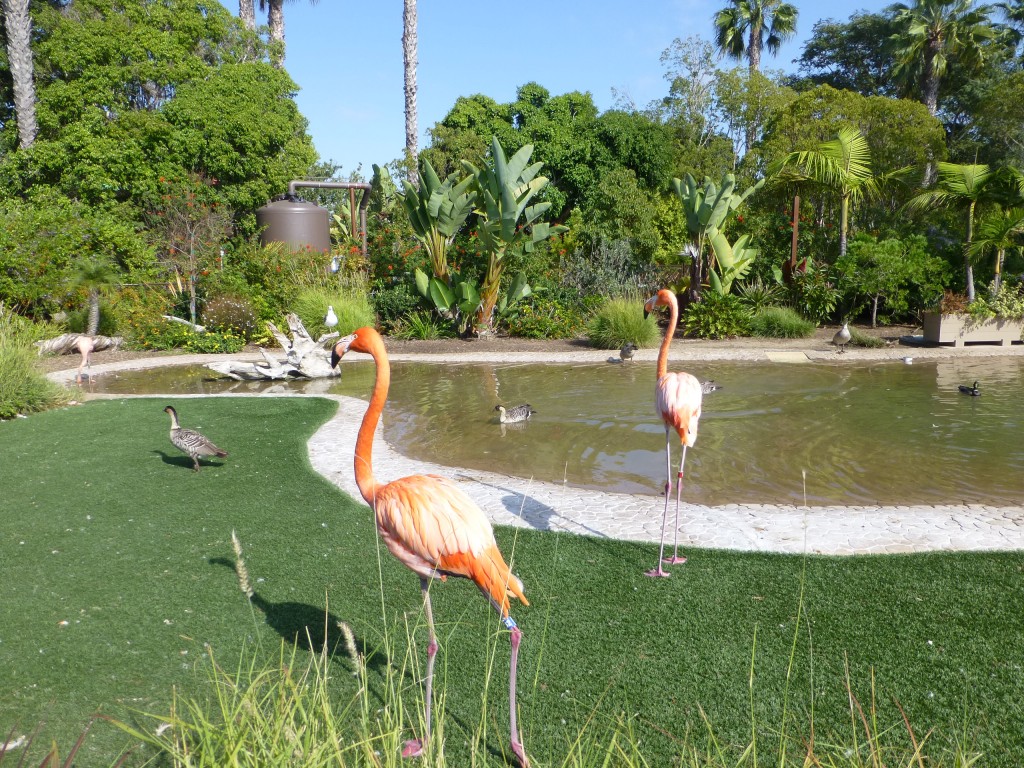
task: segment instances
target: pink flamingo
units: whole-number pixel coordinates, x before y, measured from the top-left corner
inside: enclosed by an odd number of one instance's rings
[[[661,345],[657,363],[655,398],[657,412],[666,427],[666,469],[665,500],[660,548],[657,567],[645,573],[653,577],[666,577],[671,574],[663,570],[662,563],[676,564],[685,563],[687,559],[678,554],[679,510],[687,447],[693,446],[696,441],[702,402],[702,385],[696,377],[684,372],[668,372],[668,355],[671,342],[678,323],[678,304],[675,294],[671,290],[663,289],[645,303],[645,316],[660,306],[668,306],[670,311],[669,322]],[[671,430],[675,430],[682,444],[682,455],[676,480],[676,508],[674,550],[673,557],[663,560],[669,500],[672,485],[671,472]]]
[[[95,346],[94,338],[86,335],[81,335],[75,342],[76,347],[80,353],[81,359],[77,372],[76,379],[76,384],[81,384],[83,367],[87,369],[89,378],[91,382],[91,355]]]
[[[390,367],[383,341],[375,329],[364,327],[338,341],[332,350],[331,365],[335,367],[347,350],[371,354],[376,364],[376,377],[369,404],[358,431],[354,461],[356,482],[362,496],[375,512],[377,530],[390,552],[403,564],[419,576],[429,636],[425,690],[425,733],[423,738],[406,741],[402,757],[423,755],[431,735],[432,678],[438,645],[435,632],[428,586],[431,579],[444,579],[448,576],[464,577],[473,581],[500,615],[510,634],[511,649],[509,695],[511,746],[522,768],[529,764],[517,727],[516,696],[516,667],[522,633],[509,614],[509,597],[513,596],[528,606],[521,581],[512,574],[496,544],[490,522],[476,504],[450,480],[436,475],[413,475],[381,485],[374,476],[372,466],[372,440],[387,397],[390,381]]]

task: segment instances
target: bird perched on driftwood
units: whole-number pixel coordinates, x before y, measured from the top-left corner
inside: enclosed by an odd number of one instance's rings
[[[837,353],[842,353],[845,351],[845,347],[851,340],[852,336],[848,327],[848,323],[844,323],[841,329],[835,333],[831,342],[838,347]]]
[[[632,342],[628,342],[622,346],[619,353],[620,359],[625,362],[633,359],[634,355],[638,348],[637,345]]]
[[[176,410],[171,406],[167,406],[163,409],[171,416],[170,439],[173,445],[190,456],[194,464],[194,471],[200,471],[200,464],[198,460],[200,456],[228,457],[228,453],[220,449],[206,437],[196,430],[180,427]]]
[[[334,310],[332,305],[329,305],[327,312],[324,318],[324,325],[331,329],[338,325],[339,320]]]
[[[518,406],[508,409],[501,405],[497,405],[494,410],[499,411],[499,422],[503,424],[516,423],[527,421],[530,417],[536,413],[529,404],[523,404]]]
[[[966,394],[973,396],[980,396],[980,390],[978,386],[978,381],[974,381],[973,386],[962,385],[958,385],[958,388],[961,393]]]

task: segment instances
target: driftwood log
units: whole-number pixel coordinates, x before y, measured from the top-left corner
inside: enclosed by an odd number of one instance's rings
[[[340,337],[337,332],[327,333],[314,340],[310,335],[297,315],[290,313],[286,319],[292,336],[291,340],[271,322],[267,323],[269,329],[283,350],[285,357],[283,361],[261,348],[262,362],[227,361],[207,363],[206,367],[225,376],[237,380],[279,380],[293,378],[306,378],[310,379],[334,377],[340,374],[330,366],[330,353],[325,347],[326,343]]]
[[[54,338],[35,342],[40,356],[49,354],[60,355],[80,352],[77,344],[79,339],[84,336],[93,340],[93,351],[117,350],[123,341],[123,337],[109,337],[100,335],[89,337],[85,334],[73,333],[66,333]]]

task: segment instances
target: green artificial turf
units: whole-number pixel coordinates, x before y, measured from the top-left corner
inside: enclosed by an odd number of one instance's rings
[[[419,617],[418,579],[379,548],[369,510],[311,471],[304,442],[334,411],[333,402],[312,398],[219,398],[174,400],[184,426],[200,429],[231,455],[205,462],[199,474],[170,443],[163,398],[96,401],[0,424],[0,732],[26,732],[45,720],[40,739],[70,746],[94,711],[131,720],[135,711],[168,712],[172,689],[201,696],[207,681],[201,661],[208,643],[223,665],[251,653],[276,659],[282,641],[307,634],[336,644],[335,620],[346,621],[369,656],[371,679],[381,679],[384,662],[401,666],[406,647],[402,616]],[[880,728],[896,727],[885,737],[906,744],[897,700],[920,738],[933,728],[926,753],[938,756],[959,737],[986,753],[985,766],[1016,766],[1024,755],[1024,632],[1020,623],[1022,552],[833,558],[689,550],[690,561],[663,581],[645,578],[657,546],[499,528],[498,541],[524,582],[531,607],[512,606],[524,633],[520,671],[521,723],[529,752],[541,765],[556,764],[594,711],[597,723],[630,717],[650,765],[671,765],[683,742],[703,733],[701,709],[725,744],[749,742],[751,658],[754,654],[753,715],[768,745],[780,723],[796,617],[803,607],[787,707],[806,725],[813,704],[816,740],[851,738],[845,666],[857,699],[868,710],[873,676]],[[488,742],[497,761],[506,739],[508,644],[485,600],[467,582],[450,580],[432,587],[440,641],[439,688],[444,694],[446,753],[454,766],[481,719],[481,696],[495,649],[487,704]],[[120,730],[97,725],[86,741],[81,764],[102,764],[128,742]],[[250,605],[239,589],[230,538],[233,528],[241,540],[256,596]],[[333,663],[340,702],[352,696],[356,682],[341,651]],[[383,658],[384,632],[390,636],[392,659]],[[426,636],[417,634],[421,660]]]

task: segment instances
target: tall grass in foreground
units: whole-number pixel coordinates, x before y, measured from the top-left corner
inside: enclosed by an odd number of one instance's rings
[[[637,295],[611,298],[600,307],[587,325],[587,335],[593,345],[603,349],[619,349],[629,341],[641,348],[649,347],[655,344],[660,336],[656,318],[652,315],[644,318],[644,300]]]
[[[45,410],[67,403],[71,396],[66,389],[46,378],[45,374],[36,366],[38,355],[33,343],[38,337],[30,322],[0,304],[0,419],[9,419],[21,414],[27,414]]]
[[[399,666],[390,663],[395,649],[385,633],[384,646],[372,655],[385,660],[382,673],[371,673],[348,625],[338,621],[344,665],[356,679],[355,693],[341,698],[331,680],[338,661],[324,645],[320,652],[307,655],[283,643],[276,665],[260,664],[243,656],[233,674],[220,667],[209,647],[205,667],[211,694],[206,700],[173,696],[170,713],[141,715],[150,725],[115,723],[177,768],[212,767],[251,768],[353,766],[392,768],[408,764],[401,756],[402,744],[410,729],[422,732],[422,702],[413,636],[422,623],[422,617],[411,625],[406,619],[406,655]],[[678,743],[672,765],[700,768],[755,768],[759,766],[845,768],[969,768],[982,758],[971,750],[964,734],[946,754],[929,754],[930,733],[916,734],[898,702],[902,723],[880,724],[874,671],[871,675],[869,700],[862,703],[854,692],[848,664],[844,664],[850,728],[844,733],[817,734],[814,718],[813,681],[809,711],[797,713],[790,708],[792,674],[802,635],[812,633],[803,611],[804,593],[801,585],[778,723],[760,722],[757,713],[757,627],[754,634],[748,677],[750,731],[747,743],[726,743],[703,710]],[[643,732],[649,724],[624,711],[604,712],[599,699],[575,732],[566,732],[564,752],[545,765],[573,768],[604,766],[647,768],[654,765],[645,754]],[[494,633],[488,643],[486,679],[478,724],[463,724],[470,754],[451,758],[445,744],[445,696],[443,684],[437,696],[434,734],[427,754],[418,763],[438,768],[512,764],[515,760],[494,746],[501,732],[487,717],[496,646]],[[236,573],[242,593],[257,601],[237,537],[232,531]]]

